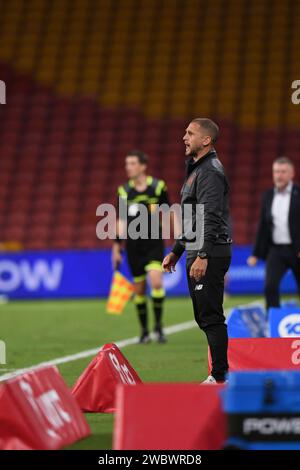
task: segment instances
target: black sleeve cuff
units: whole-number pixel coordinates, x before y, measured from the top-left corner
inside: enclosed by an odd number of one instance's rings
[[[185,245],[183,241],[177,240],[175,244],[172,249],[172,251],[176,256],[181,257],[185,250]]]
[[[207,253],[208,258],[211,255],[214,245],[213,243],[208,241],[204,241],[202,248],[199,251]]]

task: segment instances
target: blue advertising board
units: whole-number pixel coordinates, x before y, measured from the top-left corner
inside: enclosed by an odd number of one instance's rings
[[[45,251],[10,253],[0,253],[0,295],[5,295],[12,299],[47,298],[105,297],[109,291],[112,274],[110,250],[93,250]],[[248,268],[246,260],[250,253],[250,247],[234,247],[231,267],[227,277],[226,289],[229,294],[259,294],[263,293],[264,269],[263,262],[254,268]],[[179,262],[175,273],[164,275],[164,283],[168,295],[180,296],[188,294],[185,270],[185,256]],[[283,281],[282,292],[296,292],[296,284],[289,272]],[[121,269],[124,274],[131,278],[126,260],[124,261]]]
[[[107,297],[109,290],[112,276],[111,259],[111,252],[107,250],[82,250],[76,251],[27,252],[21,253],[1,254],[0,259],[0,294],[5,295],[13,299],[46,298],[69,298],[92,297]],[[187,291],[186,280],[184,268],[184,259],[173,274],[164,274],[165,287],[169,294],[185,295]],[[122,273],[130,279],[128,266],[125,261],[121,268]]]
[[[265,311],[263,307],[259,305],[249,305],[247,306],[241,306],[233,308],[228,316],[226,321],[228,329],[228,334],[229,338],[250,338],[265,337],[267,330],[267,319]]]
[[[280,308],[269,308],[269,317],[270,333],[271,337],[300,337],[300,307],[282,307]]]

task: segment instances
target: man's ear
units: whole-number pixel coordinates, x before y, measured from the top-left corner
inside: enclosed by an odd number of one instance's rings
[[[203,145],[206,146],[210,145],[212,143],[212,139],[211,136],[205,136],[204,140],[203,141]]]

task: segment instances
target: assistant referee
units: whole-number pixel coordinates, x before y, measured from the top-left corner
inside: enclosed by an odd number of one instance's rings
[[[231,245],[232,241],[230,237],[228,200],[229,186],[221,163],[213,146],[217,139],[219,131],[218,127],[212,120],[205,118],[197,118],[192,121],[187,128],[183,138],[185,146],[185,153],[188,157],[186,171],[186,176],[181,193],[181,206],[184,219],[191,218],[191,220],[184,220],[183,228],[192,224],[193,229],[203,231],[203,237],[202,245],[192,249],[189,248],[188,239],[184,230],[180,240],[176,242],[171,253],[166,256],[163,262],[163,269],[170,273],[175,270],[176,263],[185,250],[187,250],[187,275],[190,294],[193,305],[195,319],[199,326],[206,334],[212,358],[212,372],[204,382],[209,383],[224,382],[228,368],[227,354],[228,342],[227,327],[223,310],[224,277],[229,267],[231,259]],[[197,208],[196,204],[201,204],[204,212],[204,226],[196,228],[195,224]],[[188,209],[188,205],[193,208],[191,213]]]
[[[151,289],[151,294],[155,319],[154,332],[158,343],[166,343],[162,322],[165,293],[163,286],[162,267],[162,262],[164,255],[164,244],[162,236],[162,228],[159,223],[157,238],[153,238],[151,232],[151,225],[155,223],[155,213],[162,204],[169,208],[169,200],[165,182],[147,174],[148,157],[143,151],[135,150],[129,152],[125,159],[125,168],[129,180],[118,188],[118,197],[126,203],[127,219],[128,225],[124,228],[127,232],[127,238],[125,242],[119,238],[113,244],[112,260],[114,269],[122,261],[122,248],[125,247],[129,266],[134,280],[136,294],[134,300],[136,306],[141,329],[139,344],[148,344],[151,340],[149,332],[147,299],[146,292],[147,285],[146,281],[148,277]],[[132,239],[128,233],[128,226],[138,218],[142,206],[147,209],[147,223],[149,230],[146,238]],[[118,222],[119,228],[122,222],[119,218]]]

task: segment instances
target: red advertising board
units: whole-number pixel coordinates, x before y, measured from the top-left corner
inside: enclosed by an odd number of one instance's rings
[[[274,369],[292,369],[296,370],[300,368],[300,338],[238,338],[229,340],[228,353],[229,369],[230,371]],[[211,360],[210,353],[208,353],[208,369],[211,370]]]
[[[119,385],[117,393],[114,433],[114,450],[140,450],[144,449],[159,450],[175,450],[220,449],[224,444],[226,437],[225,416],[222,410],[220,396],[223,385],[213,385],[182,383],[178,384],[146,384],[133,386]]]
[[[141,380],[133,368],[122,353],[115,344],[106,344],[99,352],[82,374],[78,379],[72,389],[72,393],[82,410],[88,412],[106,412],[110,413],[115,411],[115,400],[116,388],[118,384],[123,384],[134,385],[141,382]]]
[[[0,449],[5,450],[44,449],[59,449],[87,436],[91,433],[85,418],[58,371],[55,367],[46,367],[27,372],[0,385]]]

